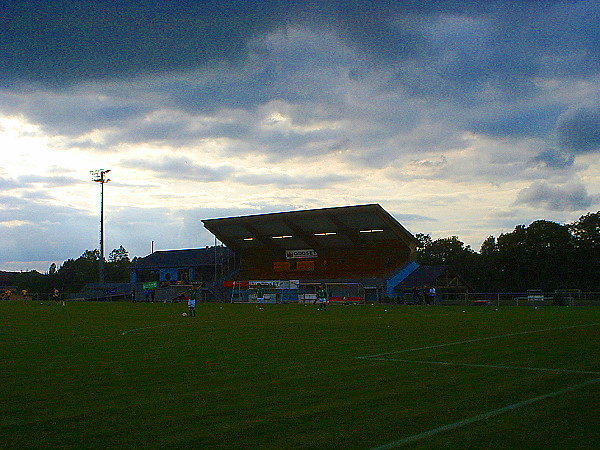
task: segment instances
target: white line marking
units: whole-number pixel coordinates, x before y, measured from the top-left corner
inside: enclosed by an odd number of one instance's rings
[[[389,358],[368,358],[370,359],[382,361],[391,361],[408,363],[423,364],[443,365],[465,367],[493,368],[519,370],[534,371],[541,371],[576,374],[595,375],[600,375],[600,372],[596,371],[584,371],[568,369],[539,368],[514,366],[498,365],[476,364],[451,362],[418,360],[412,360]]]
[[[137,328],[132,329],[123,331],[120,336],[123,336],[134,332],[139,331],[150,329],[162,328],[167,327],[174,326],[189,325],[187,324],[179,323],[176,323],[172,324],[166,324],[150,326]]]
[[[570,326],[535,330],[519,332],[501,335],[466,340],[435,345],[389,352],[371,355],[359,356],[355,358],[359,359],[372,359],[384,356],[416,351],[425,350],[443,347],[483,341],[517,336],[522,335],[569,329],[595,326],[600,325],[600,323],[593,323],[591,324],[578,325]]]
[[[119,335],[123,336],[138,331],[173,326],[178,326],[199,325],[197,329],[210,331],[219,330],[224,330],[262,326],[267,324],[263,322],[260,322],[244,324],[221,326],[205,326],[205,324],[215,323],[212,321],[197,322],[191,319],[189,322],[181,323],[175,323],[158,325],[136,328],[124,331]],[[302,322],[292,321],[294,322],[275,322],[267,325],[282,325],[304,323]],[[104,336],[96,336],[100,338]],[[115,336],[113,335],[105,335],[108,336]]]
[[[373,448],[372,450],[383,450],[395,448],[403,445],[427,438],[433,435],[437,434],[467,425],[479,421],[490,418],[515,409],[530,405],[537,402],[564,394],[574,390],[586,387],[600,382],[600,378],[596,378],[579,384],[573,385],[561,390],[549,393],[527,400],[520,402],[489,412],[456,422],[433,429]]]

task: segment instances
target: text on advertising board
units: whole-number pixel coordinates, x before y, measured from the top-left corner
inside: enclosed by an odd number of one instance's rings
[[[316,251],[313,249],[301,249],[299,250],[286,250],[286,259],[292,259],[311,258],[315,258],[318,256]]]

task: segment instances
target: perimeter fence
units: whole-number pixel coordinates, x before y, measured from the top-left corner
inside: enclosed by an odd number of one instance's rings
[[[559,290],[551,292],[546,292],[535,290],[524,292],[506,292],[498,293],[464,292],[460,293],[454,292],[442,292],[437,294],[435,305],[476,306],[589,306],[600,306],[600,292],[583,292],[576,290]],[[406,297],[403,299],[398,299],[400,303],[411,304],[413,299]]]

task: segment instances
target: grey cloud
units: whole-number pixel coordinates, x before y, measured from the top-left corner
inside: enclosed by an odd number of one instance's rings
[[[371,1],[339,2],[295,1],[288,2],[144,1],[118,8],[99,2],[42,2],[37,10],[11,4],[5,17],[24,35],[12,35],[5,29],[0,61],[24,48],[25,38],[33,42],[20,67],[13,62],[6,66],[4,111],[21,113],[50,132],[74,138],[63,145],[104,150],[125,143],[157,143],[188,148],[204,139],[219,138],[235,142],[223,153],[263,153],[275,161],[298,156],[313,157],[335,151],[359,166],[379,167],[390,165],[408,153],[415,161],[436,161],[434,153],[465,147],[464,130],[495,137],[545,137],[566,105],[555,100],[538,100],[540,89],[533,81],[539,78],[590,76],[598,66],[598,28],[594,22],[599,6],[593,2],[545,2],[543,6],[519,2],[423,2]],[[564,153],[547,151],[535,156],[530,163],[552,168],[569,167],[573,162],[569,154],[590,151],[588,144],[598,146],[597,111],[564,114],[555,130]],[[124,161],[163,174],[193,180],[220,181],[238,174],[231,166],[210,167],[179,159]],[[262,122],[262,109],[274,102],[289,108],[290,128],[271,126]],[[17,79],[49,83],[55,89],[15,88]],[[33,20],[46,20],[38,36],[26,30]],[[83,135],[97,130],[103,142],[92,142]],[[294,179],[279,177],[277,184],[296,183]],[[241,182],[252,182],[252,175],[238,175]],[[491,169],[483,167],[476,173],[486,175]],[[60,77],[76,63],[80,67]]]
[[[21,185],[13,179],[9,178],[4,178],[0,177],[0,190],[1,190],[5,192],[8,190],[20,187]]]
[[[537,208],[545,208],[557,211],[573,211],[584,210],[590,207],[593,202],[593,197],[588,194],[584,185],[576,183],[563,186],[550,185],[544,182],[536,182],[529,187],[522,190],[518,193],[515,205],[525,205]]]
[[[43,185],[46,187],[56,187],[69,186],[79,184],[81,184],[81,180],[71,177],[58,175],[56,176],[30,175],[25,176],[21,176],[17,178],[17,182],[25,186],[29,186],[34,183],[38,183]]]
[[[575,160],[575,156],[573,154],[567,153],[553,149],[549,149],[542,152],[530,160],[530,165],[535,166],[543,166],[554,169],[563,169],[568,168],[572,166]]]
[[[202,128],[194,126],[193,118],[181,116],[168,117],[164,113],[161,117],[150,119],[141,118],[128,126],[120,128],[116,130],[107,130],[104,137],[105,145],[109,146],[111,145],[116,146],[122,143],[161,143],[174,146],[191,144],[206,135]]]
[[[82,211],[72,207],[52,205],[36,201],[40,199],[19,198],[10,196],[1,196],[0,201],[0,229],[3,237],[0,241],[0,262],[6,261],[2,255],[9,255],[12,259],[25,261],[40,260],[54,260],[61,257],[65,259],[78,256],[86,249],[97,248],[97,219]],[[12,222],[9,227],[1,222]]]
[[[0,92],[0,110],[9,115],[25,115],[30,122],[40,125],[50,135],[61,135],[76,137],[94,130],[126,125],[130,121],[143,116],[149,112],[150,108],[139,101],[130,97],[124,98],[122,94],[111,92],[110,95],[99,88],[90,88],[84,91],[77,89],[66,89],[60,92],[53,92],[45,90],[39,90],[28,92]]]
[[[462,90],[476,90],[491,82],[508,93],[525,92],[533,88],[527,78],[562,69],[564,74],[587,74],[598,61],[597,3],[552,1],[545,2],[475,1],[458,2],[452,1],[421,2],[411,1],[361,0],[349,2],[307,0],[282,2],[275,0],[255,2],[208,0],[197,1],[151,0],[117,4],[86,0],[77,2],[55,0],[44,2],[18,1],[4,5],[0,57],[3,67],[3,84],[13,86],[20,82],[36,81],[50,85],[66,85],[82,80],[102,80],[209,67],[217,61],[240,61],[249,55],[249,46],[254,39],[298,24],[316,29],[332,30],[376,63],[400,63],[420,61],[421,67],[430,67],[440,82],[446,79],[445,93],[452,92],[452,86],[460,85]],[[580,57],[566,61],[555,56],[579,50]],[[313,58],[309,52],[297,56]]]
[[[135,76],[141,73],[160,73],[167,70],[188,68],[207,64],[216,58],[237,58],[245,54],[245,42],[256,33],[270,29],[273,21],[281,12],[281,7],[271,3],[269,10],[260,4],[250,7],[244,2],[150,0],[114,3],[82,0],[77,2],[65,0],[41,2],[11,2],[3,6],[3,24],[0,28],[3,45],[0,55],[4,70],[4,84],[13,83],[15,79],[40,81],[52,85],[63,85],[84,79],[103,79]]]
[[[321,176],[292,176],[284,174],[272,173],[252,173],[235,177],[235,181],[250,185],[272,185],[280,187],[292,188],[315,189],[319,189],[350,180],[350,177],[330,174]]]
[[[581,154],[600,150],[600,107],[594,108],[582,108],[567,112],[559,120],[556,130],[560,147],[566,150]]]
[[[207,182],[221,181],[231,176],[236,170],[232,167],[223,165],[215,167],[195,164],[191,159],[183,156],[168,157],[148,159],[125,159],[120,162],[125,167],[129,167],[148,170],[155,172],[158,176],[170,178],[176,178],[194,181]]]
[[[483,134],[494,137],[537,137],[544,136],[551,132],[555,125],[556,119],[562,111],[563,107],[554,105],[546,106],[535,104],[531,105],[527,108],[516,109],[511,105],[507,103],[507,109],[498,107],[498,105],[485,111],[480,110],[469,119],[467,123],[467,128],[476,133]]]
[[[0,189],[5,192],[17,189],[25,189],[29,192],[22,193],[21,196],[28,196],[32,198],[45,198],[48,194],[44,191],[40,191],[38,188],[42,187],[47,189],[57,187],[71,186],[81,184],[81,180],[64,175],[23,175],[15,178],[0,178]]]
[[[440,169],[445,167],[448,163],[447,158],[443,155],[435,160],[431,159],[427,159],[415,160],[410,161],[410,165],[417,167],[429,168],[436,169]]]

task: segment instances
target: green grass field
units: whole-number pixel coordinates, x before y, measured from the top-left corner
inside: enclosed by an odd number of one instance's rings
[[[474,307],[350,306],[332,305],[323,313],[311,305],[267,305],[263,312],[251,305],[199,304],[196,317],[181,317],[186,307],[180,304],[112,303],[69,303],[65,306],[0,302],[0,448],[265,448],[364,449],[403,446],[419,448],[597,448],[600,441],[600,308],[568,307]]]

